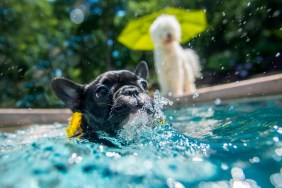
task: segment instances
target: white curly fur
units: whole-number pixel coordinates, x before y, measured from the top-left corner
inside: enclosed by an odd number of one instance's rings
[[[184,94],[193,93],[196,91],[195,78],[201,76],[199,58],[197,54],[191,49],[183,49],[179,43],[181,39],[181,28],[177,20],[174,16],[168,15],[161,15],[154,21],[150,28],[150,32],[154,45],[154,53],[155,67],[162,95],[169,95],[170,92],[174,96],[180,96]]]

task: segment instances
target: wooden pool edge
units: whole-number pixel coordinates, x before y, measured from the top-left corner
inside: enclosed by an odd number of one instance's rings
[[[56,122],[61,123],[67,123],[71,115],[71,111],[67,109],[0,109],[0,126],[19,126],[23,125],[40,124],[51,124]]]
[[[173,106],[181,106],[186,105],[191,106],[196,104],[209,103],[213,102],[218,99],[220,99],[221,103],[227,103],[231,101],[242,102],[257,100],[261,100],[262,97],[275,98],[282,98],[282,74],[277,74],[271,76],[256,78],[238,82],[216,86],[209,87],[198,89],[196,93],[192,94],[188,94],[180,97],[168,98],[174,102]],[[11,126],[15,127],[34,124],[51,124],[55,122],[62,123],[67,123],[71,115],[71,111],[67,109],[0,109],[0,127]]]
[[[202,103],[208,103],[213,102],[218,99],[223,102],[227,102],[234,101],[241,102],[239,101],[245,102],[249,100],[258,100],[265,97],[282,98],[282,74],[278,74],[269,76],[251,79],[238,82],[209,87],[198,89],[196,93],[190,94],[185,95],[180,97],[170,97],[169,99],[173,101],[175,106],[192,105]]]

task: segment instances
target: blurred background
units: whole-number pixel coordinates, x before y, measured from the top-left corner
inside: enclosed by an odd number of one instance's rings
[[[186,9],[206,9],[208,29],[183,46],[192,48],[198,53],[201,59],[203,77],[197,81],[197,87],[203,87],[221,84],[282,72],[282,60],[281,56],[282,44],[282,0],[200,0],[194,1],[170,0],[85,0],[0,0],[0,107],[36,108],[59,107],[64,107],[53,94],[50,88],[51,78],[63,76],[80,83],[89,83],[98,75],[108,70],[119,69],[126,69],[133,70],[140,60],[144,60],[148,62],[150,69],[150,75],[151,89],[154,90],[158,88],[156,76],[154,70],[153,51],[132,51],[121,44],[116,40],[121,31],[130,20],[149,14],[167,7],[174,7]]]

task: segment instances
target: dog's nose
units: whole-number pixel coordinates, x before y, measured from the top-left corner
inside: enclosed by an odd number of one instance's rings
[[[167,38],[170,39],[171,39],[172,35],[171,33],[167,33]]]
[[[124,88],[122,92],[123,95],[128,96],[137,96],[139,93],[137,88],[135,87],[126,87],[128,88]]]

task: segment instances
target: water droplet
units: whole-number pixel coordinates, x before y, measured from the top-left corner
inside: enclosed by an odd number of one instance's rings
[[[248,160],[252,163],[259,163],[260,162],[260,158],[258,157],[254,157]]]
[[[106,152],[106,156],[109,157],[119,158],[122,156],[118,153],[114,152]]]
[[[247,6],[249,7],[251,4],[251,2],[248,2]]]
[[[220,105],[221,103],[221,99],[217,98],[214,102],[215,105]]]
[[[275,149],[275,152],[278,156],[282,156],[282,147]]]
[[[82,10],[77,8],[77,9],[72,10],[70,13],[70,18],[73,23],[78,24],[82,23],[84,20],[84,14]]]
[[[280,56],[280,52],[276,53],[276,56],[274,57],[279,57]]]
[[[226,170],[230,167],[225,163],[221,163],[221,168],[224,170]]]
[[[280,11],[278,10],[277,10],[273,13],[273,17],[278,17],[280,15]]]
[[[277,137],[273,137],[273,141],[278,142],[279,142],[279,138]]]
[[[242,169],[237,167],[235,167],[231,169],[231,175],[234,180],[239,180],[240,181],[245,179],[245,177],[244,173]]]
[[[282,185],[282,175],[279,173],[274,173],[276,174],[273,174],[270,176],[270,180],[272,184],[276,187],[281,187]]]
[[[102,153],[104,150],[104,149],[103,145],[100,145],[99,148]]]
[[[198,97],[199,97],[199,93],[197,92],[195,92],[192,97],[194,99]]]

